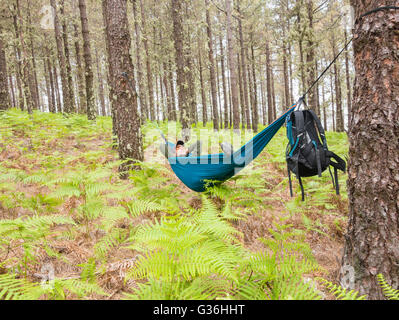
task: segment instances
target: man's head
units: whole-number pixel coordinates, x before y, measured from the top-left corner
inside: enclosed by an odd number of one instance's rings
[[[180,140],[178,140],[176,144],[176,148],[181,147],[179,146],[184,146],[184,141]]]

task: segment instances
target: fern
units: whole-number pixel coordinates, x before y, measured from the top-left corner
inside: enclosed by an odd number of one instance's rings
[[[385,296],[390,300],[399,300],[399,290],[395,289],[392,288],[386,281],[383,275],[382,274],[378,274],[377,277],[377,279],[382,289]]]
[[[359,294],[357,291],[353,290],[348,291],[347,289],[341,287],[336,285],[329,281],[321,278],[317,278],[329,291],[331,293],[338,299],[341,300],[363,300],[367,299],[365,295],[359,296]]]

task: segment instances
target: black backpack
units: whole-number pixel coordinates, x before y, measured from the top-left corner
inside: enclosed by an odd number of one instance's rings
[[[346,171],[346,162],[334,153],[328,150],[327,143],[324,130],[318,117],[312,110],[304,110],[302,111],[294,111],[286,118],[287,134],[289,142],[286,151],[286,157],[291,197],[293,196],[291,176],[291,171],[295,174],[300,184],[302,195],[302,202],[305,198],[301,177],[317,176],[321,177],[323,170],[329,169],[333,184],[337,195],[339,195],[338,175],[337,170]],[[334,178],[332,175],[330,166],[334,167]]]

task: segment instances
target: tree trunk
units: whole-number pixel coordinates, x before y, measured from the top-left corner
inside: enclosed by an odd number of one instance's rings
[[[307,0],[307,5],[308,23],[309,23],[307,32],[307,36],[306,63],[306,72],[307,88],[304,88],[305,90],[310,89],[313,84],[315,80],[315,55],[313,29],[313,0]],[[313,110],[318,115],[317,104],[317,99],[316,86],[312,86],[314,87],[309,91],[308,96],[308,107]]]
[[[221,53],[220,60],[221,65],[222,81],[223,88],[224,112],[224,118],[223,120],[224,126],[222,127],[227,128],[228,126],[228,119],[227,114],[228,110],[229,102],[227,94],[227,88],[225,76],[225,70],[224,53],[222,40],[222,36],[221,34],[219,40]]]
[[[258,103],[257,98],[258,100],[257,94],[258,90],[257,89],[257,83],[255,65],[255,60],[254,49],[253,40],[251,36],[251,55],[252,73],[253,87],[254,93],[253,91],[254,98],[254,102],[252,106],[253,117],[252,126],[254,132],[257,132],[258,130],[259,117],[258,110]]]
[[[239,53],[237,53],[238,68],[239,92],[240,101],[241,119],[241,123],[242,129],[245,129],[246,124],[246,120],[244,104],[243,99],[244,101],[243,85],[242,76],[241,65],[241,61]]]
[[[51,106],[51,95],[52,95],[50,83],[49,76],[47,68],[46,59],[44,59],[43,62],[44,70],[45,86],[46,90],[47,100],[48,111],[50,112]],[[43,107],[44,109],[44,106]]]
[[[87,114],[87,103],[85,91],[85,86],[84,71],[81,59],[81,50],[80,45],[79,28],[76,19],[73,24],[74,30],[74,41],[76,60],[78,92],[79,96],[78,103],[78,112],[81,114]],[[73,0],[72,2],[74,11],[76,10],[76,2],[79,0]]]
[[[22,69],[23,73],[22,78],[27,107],[28,114],[32,114],[32,103],[34,103],[33,99],[33,94],[29,85],[31,78],[29,72],[29,67],[28,56],[26,48],[23,30],[23,21],[21,13],[19,0],[16,0],[16,5],[14,8],[16,12],[16,16],[14,16],[14,24],[17,35],[21,49],[20,54],[21,59],[22,57]]]
[[[332,119],[332,129],[335,133],[336,129],[335,120],[335,116],[334,97],[333,80],[333,76],[331,71],[330,73],[330,87],[331,105],[331,109],[332,115],[331,113]]]
[[[112,92],[112,108],[114,109],[115,123],[117,126],[118,146],[119,156],[121,160],[133,159],[126,162],[120,165],[119,170],[121,174],[121,178],[128,178],[127,170],[132,169],[138,169],[138,166],[131,166],[137,161],[143,161],[143,156],[142,137],[137,102],[137,94],[133,88],[129,86],[128,79],[122,75],[125,72],[133,78],[134,74],[133,65],[130,54],[131,38],[130,38],[127,14],[127,0],[103,0],[103,14],[105,19],[107,48],[108,52],[109,70],[111,83],[110,84]]]
[[[340,70],[340,66],[338,65],[339,61],[337,60],[334,64],[334,80],[335,86],[336,108],[336,128],[337,132],[343,132],[344,130],[344,123],[343,119],[342,102],[341,85]],[[337,54],[335,40],[334,34],[332,38],[332,42],[333,56],[335,57]]]
[[[169,58],[167,66],[168,70],[168,77],[170,89],[171,96],[172,108],[171,112],[170,119],[174,121],[177,121],[177,111],[175,94],[174,79],[172,69],[172,63],[170,59],[171,58]]]
[[[7,71],[7,67],[5,51],[5,47],[3,41],[3,34],[1,24],[0,27],[0,110],[6,110],[10,108],[11,104],[8,86]]]
[[[102,116],[106,116],[105,96],[104,93],[104,85],[103,76],[101,70],[101,61],[100,61],[97,48],[95,49],[96,59],[97,71],[98,83],[99,97],[101,109],[101,114]]]
[[[349,131],[351,115],[351,97],[352,99],[351,84],[349,70],[349,56],[347,48],[345,51],[345,61],[346,81],[347,95],[347,99],[348,123],[348,131]],[[347,33],[345,28],[344,32],[344,36],[345,44],[347,43]]]
[[[206,97],[204,84],[203,73],[202,58],[201,56],[202,52],[201,48],[202,44],[200,40],[198,42],[199,51],[198,54],[199,70],[200,80],[201,98],[202,104],[203,125],[206,126],[207,121],[208,123],[207,106]]]
[[[67,93],[69,89],[68,88],[68,82],[66,72],[66,66],[65,57],[63,51],[63,47],[61,35],[61,31],[59,21],[57,10],[56,1],[54,0],[50,0],[51,5],[54,10],[54,26],[56,42],[57,52],[60,69],[61,83],[63,95],[62,93],[63,109],[58,111],[70,112],[72,105],[72,101],[70,101],[70,97]]]
[[[206,10],[207,35],[208,41],[208,54],[209,64],[210,80],[211,90],[212,102],[213,118],[212,116],[214,130],[219,130],[219,118],[218,107],[216,87],[215,70],[215,62],[213,50],[213,44],[212,25],[210,17],[209,6],[209,0],[205,0]]]
[[[399,283],[399,209],[399,112],[399,55],[399,26],[398,11],[386,10],[359,18],[361,14],[376,8],[390,4],[399,5],[398,1],[393,2],[378,0],[364,1],[352,0],[356,21],[353,29],[354,35],[353,45],[354,49],[355,80],[352,110],[353,115],[349,133],[349,166],[348,179],[349,221],[342,264],[343,268],[353,270],[354,276],[349,287],[367,295],[368,299],[383,299],[382,290],[376,278],[377,274],[381,273],[389,284],[397,290]],[[342,273],[340,282],[346,282],[347,276]]]
[[[134,25],[135,31],[136,53],[137,72],[138,82],[139,95],[141,111],[141,116],[143,121],[148,118],[148,110],[147,99],[144,80],[143,70],[141,58],[141,36],[139,24],[139,17],[137,11],[137,0],[132,0],[133,9]]]
[[[65,14],[64,5],[64,0],[60,0],[60,13],[62,21],[62,36],[64,48],[65,61],[66,71],[67,83],[68,83],[67,87],[67,91],[62,93],[68,95],[68,100],[69,98],[70,104],[69,109],[63,110],[67,113],[71,113],[76,111],[75,106],[75,99],[73,87],[72,70],[70,60],[69,45],[68,40],[68,36],[67,23],[66,25],[67,18]]]
[[[243,95],[244,99],[242,100],[243,108],[246,112],[246,121],[247,129],[251,129],[251,124],[249,115],[250,105],[249,107],[248,94],[247,73],[244,44],[242,25],[242,21],[241,16],[238,20],[240,46],[241,54],[241,68],[243,87]],[[239,6],[238,8],[238,12],[240,15]],[[252,107],[253,109],[253,104]]]
[[[55,90],[57,105],[57,112],[62,112],[62,107],[60,90],[59,85],[58,76],[57,71],[56,64],[53,60],[53,65],[54,83]]]
[[[80,14],[82,29],[83,43],[83,47],[85,66],[86,90],[87,119],[92,120],[96,120],[96,110],[94,100],[93,78],[92,61],[91,52],[90,37],[86,7],[86,0],[79,0],[79,6]]]
[[[190,109],[191,106],[189,96],[190,95],[188,81],[186,66],[186,62],[184,46],[184,37],[182,15],[182,2],[178,0],[172,0],[172,9],[173,31],[173,35],[175,51],[175,62],[177,70],[178,103],[179,104],[180,120],[182,124],[184,140],[188,141],[189,137]]]
[[[267,111],[268,117],[268,124],[270,125],[273,121],[273,115],[272,94],[271,73],[270,51],[269,47],[269,43],[270,42],[266,41],[266,48],[265,46],[266,52],[265,50],[266,56],[266,75],[267,99],[267,103],[268,113]]]
[[[10,89],[11,95],[12,107],[16,108],[17,106],[17,104],[15,90],[13,82],[13,78],[11,74],[10,73],[8,74],[9,80]]]
[[[226,23],[227,43],[228,47],[227,49],[229,65],[230,74],[231,90],[232,103],[233,123],[233,127],[235,131],[240,129],[240,121],[238,101],[237,83],[236,64],[234,49],[233,39],[232,34],[232,15],[231,0],[226,0]]]
[[[148,118],[151,120],[155,120],[154,102],[153,81],[153,77],[151,69],[149,50],[148,43],[146,27],[146,18],[144,9],[143,2],[144,1],[140,0],[141,16],[142,28],[143,38],[143,42],[146,55],[147,86],[149,101],[149,111]]]
[[[41,106],[41,105],[38,82],[37,74],[36,59],[33,36],[34,31],[32,26],[31,15],[30,0],[27,1],[28,28],[31,53],[32,71],[31,78],[32,86],[31,84],[33,95],[35,108],[40,110]]]

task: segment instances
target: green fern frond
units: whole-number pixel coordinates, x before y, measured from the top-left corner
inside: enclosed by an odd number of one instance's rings
[[[377,279],[382,289],[385,296],[390,300],[399,300],[399,290],[395,289],[392,288],[386,281],[383,275],[382,274],[378,274],[377,277]]]
[[[317,280],[321,282],[329,291],[332,294],[338,299],[341,300],[365,300],[366,296],[365,295],[359,296],[359,292],[352,290],[348,291],[348,290],[329,281],[321,278],[317,278]]]

